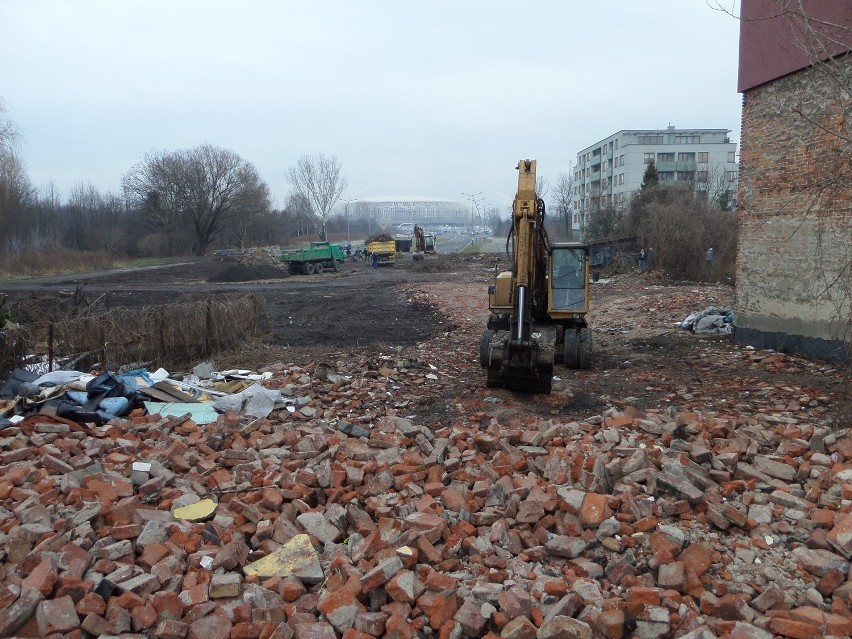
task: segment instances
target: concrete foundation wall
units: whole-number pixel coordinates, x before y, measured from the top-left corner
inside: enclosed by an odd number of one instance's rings
[[[844,94],[840,84],[818,65],[751,89],[744,94],[740,176],[739,211],[740,224],[735,312],[735,339],[758,346],[782,347],[823,357],[827,353],[843,352],[850,339],[852,284],[852,177],[850,173],[850,144],[848,140],[852,134],[848,93]],[[852,55],[839,61],[847,73],[852,73]]]

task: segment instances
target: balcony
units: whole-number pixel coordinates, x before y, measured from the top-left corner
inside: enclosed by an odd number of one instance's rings
[[[661,161],[655,165],[658,172],[693,172],[697,170],[697,161]]]

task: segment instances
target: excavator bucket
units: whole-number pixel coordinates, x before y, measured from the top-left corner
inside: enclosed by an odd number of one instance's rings
[[[552,337],[542,334],[527,341],[512,340],[507,331],[486,331],[482,341],[488,340],[488,344],[483,344],[483,357],[487,357],[487,376],[486,387],[491,388],[506,388],[519,391],[537,393],[551,393],[554,358],[554,346]]]

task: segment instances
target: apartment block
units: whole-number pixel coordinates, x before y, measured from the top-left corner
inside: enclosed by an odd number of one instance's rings
[[[589,215],[604,206],[627,207],[633,192],[639,189],[648,163],[654,160],[661,184],[679,185],[703,192],[711,199],[730,208],[736,200],[738,169],[735,143],[731,142],[728,129],[680,129],[669,125],[665,130],[621,130],[578,152],[573,177],[573,211],[572,226],[575,236],[580,236]]]

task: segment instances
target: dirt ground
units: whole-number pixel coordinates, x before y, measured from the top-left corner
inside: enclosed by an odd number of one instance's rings
[[[487,286],[494,269],[495,256],[431,256],[417,263],[406,255],[396,265],[372,270],[366,262],[347,262],[338,272],[291,276],[268,254],[258,253],[247,257],[206,258],[170,266],[0,283],[0,293],[12,298],[31,297],[66,299],[71,295],[104,298],[109,306],[141,307],[252,291],[264,301],[269,327],[268,341],[215,357],[218,367],[258,368],[277,362],[331,361],[366,354],[411,359],[413,366],[432,366],[442,383],[418,393],[408,408],[433,423],[466,415],[483,420],[521,415],[587,417],[614,406],[645,408],[674,407],[708,412],[737,419],[756,410],[806,413],[811,419],[841,422],[848,417],[844,372],[822,362],[757,351],[736,345],[724,336],[699,337],[676,327],[689,313],[713,305],[732,305],[733,289],[726,285],[671,284],[652,274],[630,273],[592,283],[590,323],[594,334],[594,364],[591,370],[576,371],[557,368],[551,395],[527,395],[485,388],[485,375],[478,363],[478,343],[487,315]]]

